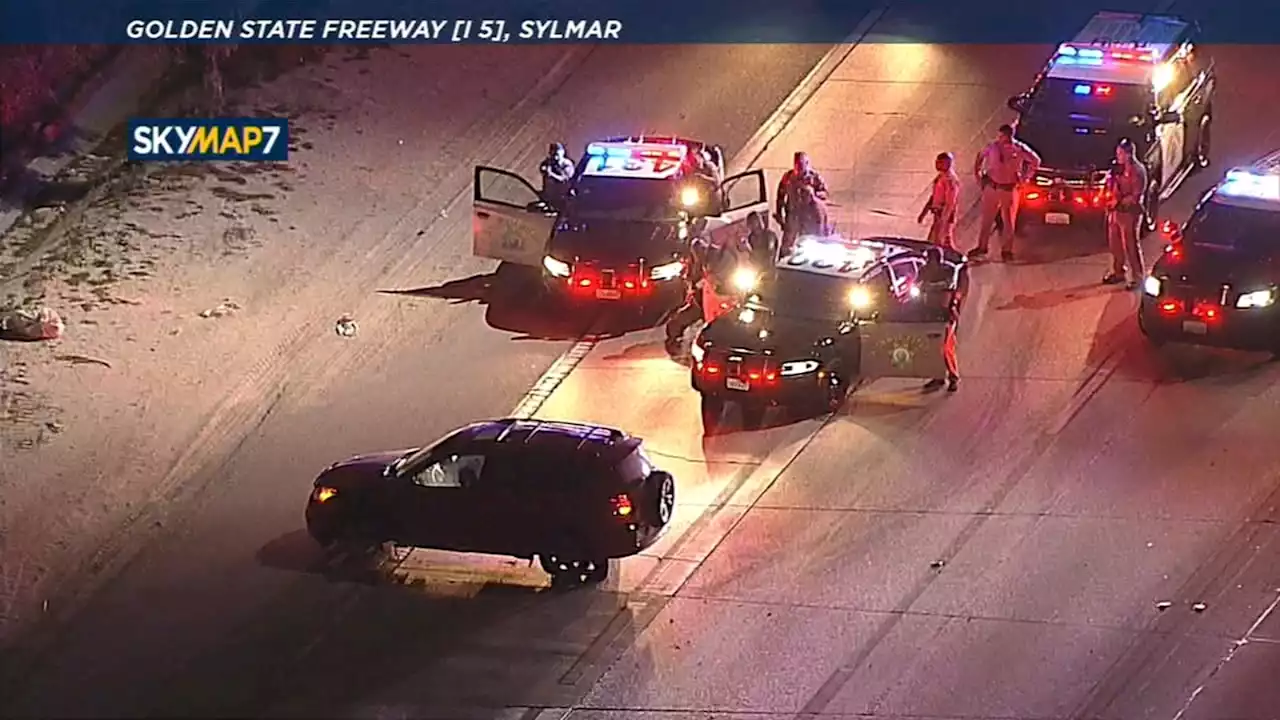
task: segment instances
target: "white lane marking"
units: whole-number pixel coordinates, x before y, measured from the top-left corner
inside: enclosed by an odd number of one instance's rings
[[[1254,635],[1261,626],[1280,605],[1280,589],[1276,589],[1277,596],[1272,602],[1255,620],[1243,637],[1233,642],[1231,647],[1223,658],[1213,667],[1200,685],[1194,689],[1179,711],[1173,716],[1172,720],[1182,720],[1186,715],[1194,703],[1207,687],[1210,681],[1232,660],[1240,649],[1254,640]]]
[[[730,174],[750,168],[768,148],[769,144],[785,129],[871,29],[889,9],[890,3],[885,3],[865,15],[846,39],[830,49],[753,135],[729,163]],[[578,341],[563,354],[534,385],[516,406],[512,413],[513,417],[528,418],[537,413],[555,390],[594,348],[598,341],[588,336]]]

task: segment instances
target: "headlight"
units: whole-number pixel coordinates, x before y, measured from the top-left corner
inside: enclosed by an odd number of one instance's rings
[[[705,349],[695,341],[690,349],[690,354],[693,360],[697,363],[702,363],[705,357]]]
[[[752,291],[756,288],[758,281],[758,275],[754,270],[747,268],[740,268],[733,274],[732,281],[733,285],[739,292],[748,293]]]
[[[327,487],[317,487],[313,493],[313,498],[316,503],[324,503],[336,496],[337,496],[338,492],[336,489]]]
[[[1144,293],[1153,297],[1157,297],[1160,295],[1162,288],[1162,282],[1159,278],[1152,276],[1147,276],[1144,281],[1143,286]]]
[[[816,371],[820,365],[819,361],[809,360],[782,363],[780,370],[780,375],[785,376],[795,376],[810,373]]]
[[[922,293],[919,287],[915,285],[911,285],[908,289],[908,296],[914,299],[920,297]]]
[[[680,201],[681,205],[687,208],[692,208],[701,204],[702,196],[698,189],[692,186],[686,186],[681,189],[680,194]]]
[[[545,256],[542,263],[547,272],[556,277],[568,277],[572,275],[572,267],[567,263],[559,260],[550,256]]]
[[[1268,289],[1241,294],[1236,303],[1236,308],[1258,308],[1270,306],[1275,302],[1275,294],[1274,290]]]
[[[848,297],[849,302],[852,308],[856,310],[864,310],[870,307],[873,303],[873,299],[870,290],[862,286],[858,286],[851,290]]]
[[[755,319],[755,311],[749,308],[740,311],[738,318],[739,322],[750,325]]]
[[[684,268],[683,262],[678,261],[654,267],[650,273],[650,279],[661,281],[670,280],[680,276],[683,272]]]

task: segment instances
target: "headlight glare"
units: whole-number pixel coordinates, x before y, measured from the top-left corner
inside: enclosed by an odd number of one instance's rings
[[[683,262],[677,261],[653,267],[650,273],[650,279],[660,281],[670,280],[680,276],[684,270]]]
[[[756,289],[758,282],[758,275],[754,270],[747,268],[740,268],[734,272],[732,279],[733,285],[739,292],[748,293]]]
[[[705,349],[695,341],[690,349],[690,355],[695,362],[701,364],[705,357]]]
[[[869,308],[873,303],[872,295],[869,289],[863,286],[856,286],[850,292],[848,298],[850,306],[856,310],[864,310]]]
[[[813,360],[804,360],[783,363],[780,369],[780,375],[785,376],[793,376],[811,373],[817,370],[821,364],[817,361]]]
[[[570,264],[552,257],[548,255],[544,257],[542,264],[545,270],[553,276],[566,278],[572,275],[572,268]]]
[[[702,198],[701,194],[697,188],[692,186],[684,186],[680,192],[680,204],[686,208],[692,208],[698,206],[701,202]]]
[[[1268,289],[1241,294],[1236,303],[1236,308],[1242,309],[1249,308],[1259,308],[1271,306],[1275,301],[1275,291]]]

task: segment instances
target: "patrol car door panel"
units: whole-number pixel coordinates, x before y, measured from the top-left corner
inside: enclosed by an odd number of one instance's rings
[[[540,267],[556,221],[556,213],[543,203],[537,190],[519,175],[505,170],[477,165],[475,172],[473,194],[473,255],[520,265]]]
[[[860,339],[860,375],[869,380],[888,377],[930,379],[946,377],[946,369],[942,351],[946,328],[946,323],[913,323],[874,322],[862,324],[859,329]]]
[[[1186,134],[1185,122],[1172,122],[1159,124],[1156,129],[1157,138],[1161,149],[1161,157],[1162,175],[1160,179],[1162,189],[1168,188],[1180,170],[1184,159],[1185,134]]]
[[[726,211],[719,216],[708,218],[708,230],[716,241],[728,240],[732,237],[745,234],[745,225],[747,217],[754,212],[760,212],[767,215],[769,209],[764,170],[751,170],[725,179],[722,186],[726,204]]]

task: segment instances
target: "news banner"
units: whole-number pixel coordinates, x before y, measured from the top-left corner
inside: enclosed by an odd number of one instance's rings
[[[509,21],[505,19],[259,19],[235,21],[229,20],[129,20],[125,34],[130,40],[213,41],[223,40],[280,41],[386,41],[471,43],[475,42],[546,41],[617,41],[622,39],[623,22],[617,19],[535,20]]]

